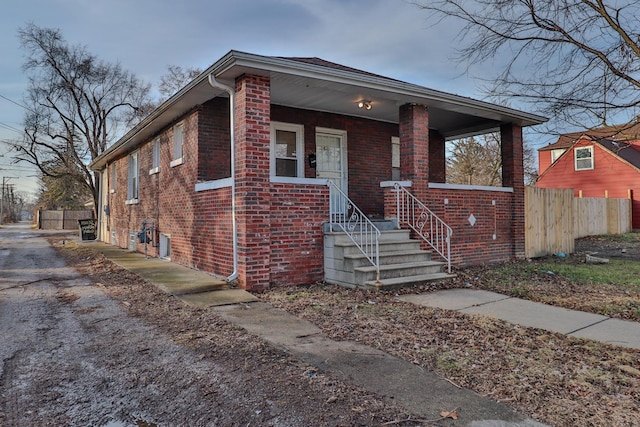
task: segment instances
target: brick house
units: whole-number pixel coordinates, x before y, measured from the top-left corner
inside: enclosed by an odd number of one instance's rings
[[[582,132],[564,134],[555,142],[538,150],[539,166],[539,177],[535,185],[542,188],[573,188],[575,197],[618,198],[631,198],[632,214],[632,228],[640,229],[640,123],[637,122],[631,125],[609,126]]]
[[[103,241],[237,281],[240,287],[257,291],[273,286],[307,284],[322,280],[356,286],[354,272],[337,271],[347,264],[358,270],[376,269],[376,280],[396,275],[395,283],[411,275],[418,282],[427,274],[396,269],[400,258],[406,261],[427,249],[436,248],[435,258],[459,266],[524,257],[524,192],[522,158],[522,128],[544,122],[544,117],[399,81],[315,58],[281,58],[230,51],[139,123],[91,164],[100,184],[99,235]],[[445,184],[445,140],[499,130],[502,137],[503,187],[478,187]],[[394,240],[410,240],[410,245],[401,250]],[[416,258],[410,266],[427,265]]]

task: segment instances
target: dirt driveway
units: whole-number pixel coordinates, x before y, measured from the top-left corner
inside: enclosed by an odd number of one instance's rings
[[[375,396],[327,378],[310,368],[223,321],[209,311],[190,308],[144,283],[140,279],[86,254],[70,252],[75,261],[90,277],[83,276],[67,266],[46,241],[23,225],[0,229],[0,417],[0,426],[62,425],[123,426],[184,425],[231,426],[374,425],[408,415],[391,405],[384,404]]]

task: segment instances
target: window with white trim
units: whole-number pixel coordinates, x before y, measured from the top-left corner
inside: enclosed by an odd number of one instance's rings
[[[282,177],[304,177],[304,146],[303,137],[304,127],[300,125],[272,122],[271,125],[271,176]]]
[[[170,164],[171,167],[179,165],[183,163],[183,151],[184,129],[184,124],[180,123],[175,125],[173,131],[173,155],[172,160]]]
[[[160,139],[156,138],[153,143],[152,146],[152,151],[151,155],[152,157],[151,166],[152,166],[150,170],[149,171],[149,175],[154,174],[159,172],[160,160]]]
[[[577,147],[574,149],[575,163],[575,171],[584,170],[590,170],[594,169],[593,146],[587,147]]]
[[[139,191],[139,152],[137,151],[130,154],[128,158],[128,186],[127,201],[135,201],[138,199]]]

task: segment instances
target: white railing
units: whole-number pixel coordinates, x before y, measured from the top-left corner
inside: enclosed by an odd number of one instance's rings
[[[396,191],[398,223],[405,223],[421,237],[426,242],[447,262],[448,268],[448,272],[451,273],[450,239],[452,234],[452,229],[434,213],[424,205],[421,201],[399,184],[397,182],[394,186]]]
[[[380,231],[363,213],[334,182],[328,180],[327,184],[330,190],[330,207],[329,222],[331,231],[334,231],[334,226],[336,226],[345,233],[364,255],[367,259],[376,269],[376,281],[380,280],[379,249],[379,245]]]

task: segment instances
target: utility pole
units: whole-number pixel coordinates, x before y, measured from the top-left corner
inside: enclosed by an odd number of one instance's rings
[[[2,185],[0,204],[0,225],[4,224],[3,223],[4,215],[5,195],[5,191],[6,183],[9,179],[17,179],[18,177],[7,176],[3,176]]]

